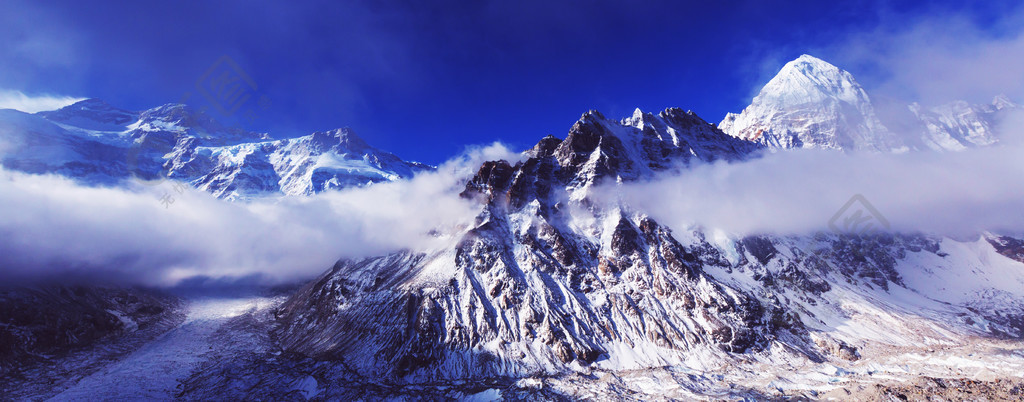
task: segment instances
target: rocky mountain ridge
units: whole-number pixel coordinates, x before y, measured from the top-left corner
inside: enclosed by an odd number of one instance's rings
[[[1011,301],[1023,296],[1024,272],[1008,255],[1014,240],[962,242],[919,234],[818,234],[801,237],[759,236],[733,237],[707,227],[675,232],[627,205],[594,197],[592,188],[641,179],[698,161],[737,161],[756,156],[761,147],[723,133],[691,113],[672,108],[656,115],[639,112],[618,122],[589,111],[571,129],[565,140],[550,136],[541,139],[522,162],[487,161],[468,182],[462,196],[478,200],[482,208],[474,225],[446,235],[450,245],[434,250],[417,250],[360,260],[343,260],[291,297],[278,312],[277,336],[284,351],[345,367],[344,376],[407,386],[458,380],[486,382],[498,379],[680,367],[696,370],[758,362],[784,368],[796,364],[850,364],[864,357],[877,357],[886,347],[916,345],[969,335],[1019,340],[1024,334],[1021,305]],[[935,293],[936,287],[953,286],[965,267],[973,267],[980,277],[1005,277],[1009,281],[993,289],[981,278],[961,287],[962,293]],[[890,321],[904,319],[908,323],[894,327]]]
[[[13,110],[0,110],[0,140],[3,144],[0,160],[4,167],[34,173],[56,173],[90,184],[116,185],[133,178],[144,180],[179,180],[224,199],[247,199],[256,197],[282,195],[309,195],[328,190],[359,186],[411,177],[418,172],[432,170],[431,166],[402,160],[393,154],[371,147],[348,128],[313,133],[302,137],[274,140],[267,134],[226,127],[205,113],[180,104],[169,104],[139,112],[118,109],[98,99],[87,99],[54,111],[27,114]]]

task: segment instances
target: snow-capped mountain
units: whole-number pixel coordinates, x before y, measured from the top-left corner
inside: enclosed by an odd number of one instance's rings
[[[467,184],[463,196],[481,202],[476,224],[443,235],[449,245],[433,250],[415,250],[360,260],[344,260],[291,296],[276,314],[279,325],[275,333],[282,349],[339,370],[317,370],[317,382],[326,398],[347,396],[358,383],[419,387],[429,384],[493,384],[512,377],[505,390],[522,390],[522,378],[576,378],[561,384],[563,396],[608,395],[598,373],[641,376],[663,366],[690,373],[690,378],[671,382],[678,397],[702,395],[755,395],[720,380],[772,388],[775,373],[832,367],[838,376],[903,364],[895,350],[915,351],[947,345],[969,345],[975,337],[1024,338],[1024,265],[1018,259],[1020,240],[992,235],[969,242],[919,235],[860,235],[820,234],[804,237],[755,236],[736,238],[707,227],[675,232],[622,202],[597,195],[594,185],[645,179],[652,173],[685,166],[692,160],[743,160],[761,148],[728,135],[690,113],[673,108],[656,115],[641,112],[617,122],[592,111],[584,115],[563,140],[548,135],[525,153],[526,159],[513,165],[504,161],[486,162]],[[201,374],[195,381],[234,386],[225,377],[243,376],[245,370],[232,366],[229,372]],[[872,359],[874,366],[857,366],[862,358]],[[620,390],[643,391],[630,385],[619,384]]]
[[[784,66],[761,90],[749,106],[740,113],[729,113],[718,126],[730,135],[779,149],[806,148],[877,152],[899,152],[913,149],[958,150],[997,143],[995,128],[1005,113],[1021,108],[1003,96],[998,97],[989,105],[971,105],[962,101],[955,101],[945,105],[930,107],[914,104],[891,111],[883,119],[865,90],[850,73],[813,56],[803,55]]]
[[[741,115],[731,115],[719,128],[677,107],[613,121],[592,110],[575,122],[564,139],[545,136],[515,162],[496,160],[483,163],[458,191],[479,209],[472,225],[434,230],[439,246],[335,263],[326,273],[281,297],[250,297],[233,301],[204,299],[187,301],[148,292],[95,289],[20,289],[0,291],[0,373],[0,391],[20,397],[94,398],[112,382],[128,378],[146,393],[108,395],[110,400],[145,396],[190,399],[293,399],[421,398],[599,399],[694,398],[765,399],[796,389],[818,398],[818,390],[949,375],[1015,378],[1024,364],[1019,352],[1024,333],[1024,239],[986,232],[973,239],[897,233],[738,236],[698,225],[671,229],[619,198],[620,184],[646,180],[665,172],[688,174],[690,165],[719,161],[742,163],[771,148],[813,148],[883,152],[930,148],[946,150],[996,143],[995,129],[1001,115],[1019,107],[1000,97],[991,105],[910,106],[912,137],[900,137],[880,122],[865,91],[845,72],[807,55],[789,64]],[[179,179],[228,201],[277,194],[300,195],[409,177],[428,168],[374,148],[346,128],[275,141],[266,135],[225,128],[208,116],[182,105],[167,105],[141,112],[122,111],[95,99],[36,115],[0,109],[0,147],[5,168],[66,175],[91,183],[116,184],[131,177]],[[166,382],[154,384],[137,367],[160,369]],[[113,369],[94,370],[113,358],[119,362]]]
[[[326,272],[280,300],[261,297],[234,301],[192,300],[185,315],[130,316],[133,304],[86,311],[101,318],[101,332],[88,332],[90,339],[125,333],[113,319],[185,321],[121,360],[113,370],[89,371],[93,351],[69,363],[78,377],[55,386],[47,380],[64,374],[44,371],[6,380],[21,395],[54,395],[67,399],[112,395],[124,399],[131,394],[101,393],[112,380],[146,385],[146,395],[196,399],[370,399],[399,398],[620,399],[675,398],[768,399],[798,390],[809,398],[830,390],[863,388],[881,381],[957,376],[1015,377],[1024,361],[1018,352],[1024,329],[1024,239],[990,233],[966,240],[915,234],[810,234],[803,236],[756,235],[741,237],[699,226],[670,229],[614,195],[619,183],[644,180],[667,170],[687,175],[688,165],[714,161],[737,163],[756,157],[766,146],[728,135],[690,112],[670,108],[657,114],[640,112],[616,122],[593,110],[580,117],[564,139],[544,137],[515,163],[499,160],[483,163],[461,189],[461,197],[477,203],[478,215],[471,225],[433,231],[444,245],[337,263]],[[118,133],[127,140],[175,138],[165,164],[173,178],[199,171],[197,185],[228,199],[267,183],[300,183],[277,189],[305,193],[320,170],[372,181],[376,177],[347,163],[402,166],[399,159],[333,159],[376,152],[348,130],[336,130],[293,139],[216,145],[171,125],[147,131],[113,111],[96,123],[136,125]],[[157,385],[135,372],[141,365],[170,373]],[[79,317],[80,310],[55,302],[55,317]],[[23,339],[33,339],[34,320],[14,327]],[[278,172],[294,166],[295,182]],[[46,120],[45,131],[65,124]],[[158,305],[173,309],[176,302],[162,299]],[[35,124],[39,116],[16,114]]]
[[[363,377],[425,381],[525,375],[593,365],[611,368],[671,364],[714,350],[738,352],[766,347],[788,321],[778,308],[715,282],[664,226],[625,206],[601,205],[588,198],[593,184],[638,179],[692,160],[738,160],[758,147],[728,136],[693,114],[671,108],[657,115],[639,112],[619,123],[589,111],[573,126],[566,140],[548,136],[527,152],[528,159],[513,166],[504,161],[486,162],[467,185],[463,196],[481,200],[482,208],[475,225],[450,234],[449,246],[436,250],[419,250],[357,261],[344,261],[294,295],[282,308],[280,338],[285,349],[318,358],[337,359]]]
[[[917,129],[924,144],[928,149],[939,150],[951,150],[955,151],[973,147],[993,145],[999,141],[996,132],[1001,119],[1008,113],[1022,108],[1003,96],[998,96],[989,104],[976,105],[962,101],[957,101],[935,107],[927,108],[917,103],[909,105],[908,110],[917,118],[918,124]]]
[[[730,114],[718,125],[722,130],[736,137],[760,143],[775,148],[808,148],[849,150],[890,151],[902,149],[904,145],[890,133],[878,118],[866,92],[849,73],[811,55],[803,55],[784,66],[776,76],[766,84],[750,105],[739,114]]]
[[[5,168],[18,170],[30,173],[56,173],[90,182],[108,182],[115,177],[125,177],[127,173],[124,164],[124,152],[127,148],[128,141],[115,133],[104,134],[97,132],[70,129],[37,115],[33,115],[10,109],[0,110],[0,162]]]
[[[139,112],[118,109],[98,99],[88,99],[54,111],[28,114],[13,110],[0,110],[0,163],[7,168],[34,173],[57,173],[92,184],[116,185],[132,177],[148,180],[169,178],[183,181],[223,198],[238,199],[274,194],[307,195],[327,190],[411,177],[417,172],[432,169],[427,165],[404,161],[394,155],[370,146],[348,129],[314,133],[303,137],[274,140],[267,134],[226,127],[205,113],[180,104],[170,104]]]
[[[39,112],[38,115],[56,123],[72,127],[103,132],[122,131],[129,125],[139,120],[140,114],[116,108],[99,99],[86,99],[54,111]]]
[[[370,146],[348,128],[315,133],[297,138],[214,147],[178,145],[171,154],[169,176],[173,178],[181,177],[194,183],[196,187],[222,198],[233,199],[278,193],[289,195],[308,195],[335,189],[362,186],[378,182],[409,178],[418,172],[432,169],[427,165],[405,161],[394,155]]]

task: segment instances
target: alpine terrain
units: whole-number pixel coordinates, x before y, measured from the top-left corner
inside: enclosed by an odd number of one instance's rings
[[[697,224],[669,227],[618,197],[624,186],[667,173],[687,175],[696,164],[739,163],[800,147],[850,152],[950,152],[1000,143],[996,127],[1005,113],[1021,108],[1001,96],[991,105],[908,106],[902,125],[881,120],[867,93],[848,72],[807,54],[785,65],[740,114],[730,114],[718,126],[678,107],[616,119],[589,110],[562,137],[544,136],[513,160],[487,160],[455,190],[476,209],[472,224],[432,231],[437,245],[364,258],[340,260],[311,281],[293,286],[217,298],[139,289],[124,291],[20,289],[0,311],[0,338],[14,343],[1,352],[9,374],[0,386],[4,393],[27,399],[131,398],[117,382],[137,384],[144,397],[188,399],[350,400],[405,399],[609,400],[688,399],[762,400],[774,398],[903,400],[922,397],[1024,399],[1024,238],[991,231],[957,239],[925,233],[824,232],[785,236],[769,234],[737,235]],[[56,111],[33,114],[0,110],[0,136],[12,148],[2,159],[4,168],[65,175],[90,183],[114,184],[133,176],[182,180],[219,198],[241,202],[267,194],[303,196],[339,188],[404,179],[431,168],[373,148],[344,128],[286,140],[228,129],[183,105],[169,105],[136,114],[91,99]],[[55,307],[49,314],[29,318],[9,306],[36,302]],[[68,320],[89,320],[81,334],[65,332]],[[70,299],[95,308],[66,307]],[[140,367],[154,373],[151,378],[134,374]]]
[[[347,128],[314,133],[303,137],[274,140],[267,134],[225,127],[205,113],[181,104],[170,104],[140,112],[132,112],[118,109],[98,99],[87,99],[54,111],[29,114],[13,110],[0,110],[0,130],[5,146],[1,161],[5,168],[34,173],[56,173],[92,184],[115,185],[128,179],[155,180],[171,179],[181,181],[225,199],[246,199],[255,197],[281,195],[310,195],[327,190],[358,186],[412,177],[415,173],[432,169],[427,165],[405,161],[392,154],[372,147]]]
[[[876,152],[902,152],[910,149],[955,150],[996,144],[995,126],[1008,112],[1022,109],[1004,96],[997,96],[990,105],[972,105],[962,101],[931,107],[914,104],[886,113],[888,121],[883,121],[867,93],[850,73],[810,55],[803,55],[784,66],[780,72],[765,85],[750,105],[739,114],[729,113],[719,125],[722,130],[733,136],[762,144],[775,149],[805,148]]]

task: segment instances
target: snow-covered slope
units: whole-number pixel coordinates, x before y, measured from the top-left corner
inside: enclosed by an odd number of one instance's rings
[[[617,183],[648,179],[658,173],[712,161],[739,162],[758,155],[763,145],[729,136],[690,112],[669,108],[657,114],[639,112],[617,122],[592,111],[581,116],[564,139],[544,137],[517,162],[487,161],[466,182],[461,196],[478,202],[478,218],[468,226],[435,231],[443,245],[357,260],[343,260],[295,292],[270,314],[267,303],[229,323],[219,319],[189,322],[144,348],[75,384],[64,383],[69,398],[100,394],[129,397],[133,391],[113,384],[147,388],[151,395],[167,395],[173,388],[181,399],[413,398],[628,399],[764,399],[799,392],[808,397],[892,381],[916,380],[930,376],[995,380],[1018,377],[1024,366],[1024,239],[987,233],[966,241],[918,234],[739,236],[700,226],[668,228],[614,196]],[[245,196],[249,178],[261,175],[259,183],[299,183],[295,191],[306,192],[320,169],[372,181],[381,170],[396,170],[397,159],[367,159],[375,150],[344,129],[294,139],[226,145],[201,144],[202,136],[182,135],[167,158],[171,176],[189,174],[190,163],[209,168],[197,183],[224,197]],[[183,132],[170,123],[155,130],[118,132],[128,142]],[[30,119],[25,125],[44,133],[60,125]],[[156,379],[138,375],[137,367],[159,369]]]
[[[170,104],[140,112],[121,110],[96,99],[88,99],[55,111],[28,114],[12,110],[0,110],[0,162],[4,167],[34,173],[57,173],[92,184],[115,185],[133,177],[148,180],[169,178],[188,182],[194,186],[224,198],[237,199],[274,194],[307,195],[322,191],[408,177],[432,167],[417,163],[404,161],[394,155],[369,146],[348,129],[319,132],[303,137],[272,141],[269,135],[225,127],[203,112],[178,104]]]
[[[937,150],[961,150],[973,147],[992,145],[1000,141],[996,134],[998,124],[1008,113],[1022,109],[1006,97],[998,96],[990,104],[976,105],[961,101],[957,101],[935,107],[927,108],[919,104],[913,104],[908,107],[910,111],[919,121],[917,129],[920,133],[921,138],[927,148]]]
[[[860,86],[850,73],[811,55],[803,55],[784,66],[775,77],[766,84],[748,107],[738,114],[729,113],[718,126],[731,135],[778,149],[807,148],[878,152],[899,152],[913,149],[958,150],[997,143],[996,127],[1000,119],[1011,111],[1018,111],[1022,108],[1003,96],[998,97],[989,105],[972,105],[960,100],[934,107],[926,107],[915,103],[905,108],[897,106],[882,119],[864,88]]]
[[[713,390],[714,375],[774,391],[783,387],[772,374],[832,370],[832,375],[807,374],[806,383],[827,390],[856,373],[898,370],[899,353],[918,353],[929,348],[970,345],[973,339],[1024,338],[1024,306],[1020,305],[1024,264],[1011,258],[1020,240],[993,236],[970,243],[920,235],[734,236],[701,226],[675,232],[620,201],[596,196],[593,184],[645,179],[651,173],[684,166],[695,160],[743,160],[760,148],[729,136],[691,114],[671,108],[657,115],[639,113],[621,121],[611,121],[592,111],[582,116],[564,140],[548,136],[526,153],[527,159],[514,165],[503,161],[486,162],[468,182],[463,195],[482,203],[475,225],[443,234],[448,246],[357,260],[343,260],[291,297],[278,312],[280,326],[275,333],[283,348],[340,370],[322,372],[321,381],[377,384],[416,387],[432,384],[483,384],[502,378],[582,376],[567,394],[579,396],[602,384],[599,373],[636,376],[660,367],[694,375],[673,384],[679,388]],[[749,395],[728,386],[718,395]],[[997,367],[1005,377],[1015,365]],[[621,385],[635,393],[641,385]]]
[[[418,172],[432,169],[427,165],[405,161],[394,155],[370,146],[349,129],[345,128],[289,139],[215,147],[176,147],[170,159],[170,177],[181,177],[192,180],[196,187],[222,198],[233,199],[279,193],[290,195],[309,195],[333,189],[362,186],[378,182],[409,178]],[[201,172],[196,179],[193,172]]]
[[[87,99],[54,111],[39,112],[38,115],[56,123],[70,127],[103,132],[117,132],[122,131],[129,125],[139,119],[139,113],[116,108],[99,99]]]
[[[723,285],[705,272],[697,255],[683,247],[667,228],[629,207],[590,199],[593,184],[635,180],[695,161],[740,160],[759,148],[727,135],[691,113],[670,109],[656,115],[639,112],[622,121],[607,120],[597,112],[588,112],[572,128],[566,140],[548,136],[527,152],[528,159],[513,166],[504,161],[486,162],[467,185],[463,196],[481,201],[481,211],[474,226],[449,234],[449,246],[434,250],[419,250],[357,261],[343,261],[290,299],[282,308],[280,339],[288,350],[323,359],[338,360],[361,376],[394,380],[427,381],[557,373],[575,367],[619,369],[715,361],[717,355],[764,349],[777,337],[797,339],[802,327],[770,300],[761,301],[747,293]]]
[[[731,135],[777,148],[804,148],[881,151],[885,152],[904,149],[904,144],[891,134],[877,117],[867,93],[856,81],[851,74],[813,56],[803,55],[784,66],[776,76],[766,84],[750,105],[741,114],[728,114],[718,127]]]

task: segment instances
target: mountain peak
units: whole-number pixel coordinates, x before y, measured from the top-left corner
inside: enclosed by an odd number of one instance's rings
[[[781,75],[785,73],[798,72],[805,75],[825,76],[830,75],[836,76],[841,75],[846,72],[838,67],[824,60],[808,54],[803,54],[797,58],[786,63],[777,75]]]
[[[112,106],[103,100],[98,98],[87,98],[63,107],[57,110],[102,110],[117,109]]]
[[[998,110],[1006,108],[1011,108],[1019,106],[1014,102],[1007,96],[1004,94],[999,94],[992,99],[991,105]]]
[[[353,151],[366,149],[371,147],[367,143],[352,130],[346,127],[325,131],[316,132],[312,134],[312,138],[313,142],[329,148],[336,146]]]
[[[760,92],[755,101],[770,102],[782,105],[797,105],[820,102],[833,99],[853,104],[863,104],[870,103],[867,94],[850,73],[816,57],[805,54],[785,64],[779,72]]]
[[[117,108],[98,98],[89,98],[55,110],[36,113],[50,120],[83,128],[105,131],[120,131],[138,118],[138,113]]]
[[[852,151],[898,151],[906,148],[900,139],[892,135],[878,118],[867,93],[850,73],[816,57],[805,54],[784,65],[777,75],[764,86],[751,104],[739,114],[729,114],[718,126],[728,134],[775,148],[813,148]]]
[[[582,115],[579,121],[582,122],[596,119],[597,120],[606,120],[605,116],[596,109],[591,109]]]
[[[797,58],[786,64],[804,64],[813,65],[825,68],[839,69],[837,67],[828,62],[824,60],[808,54],[802,54]]]

